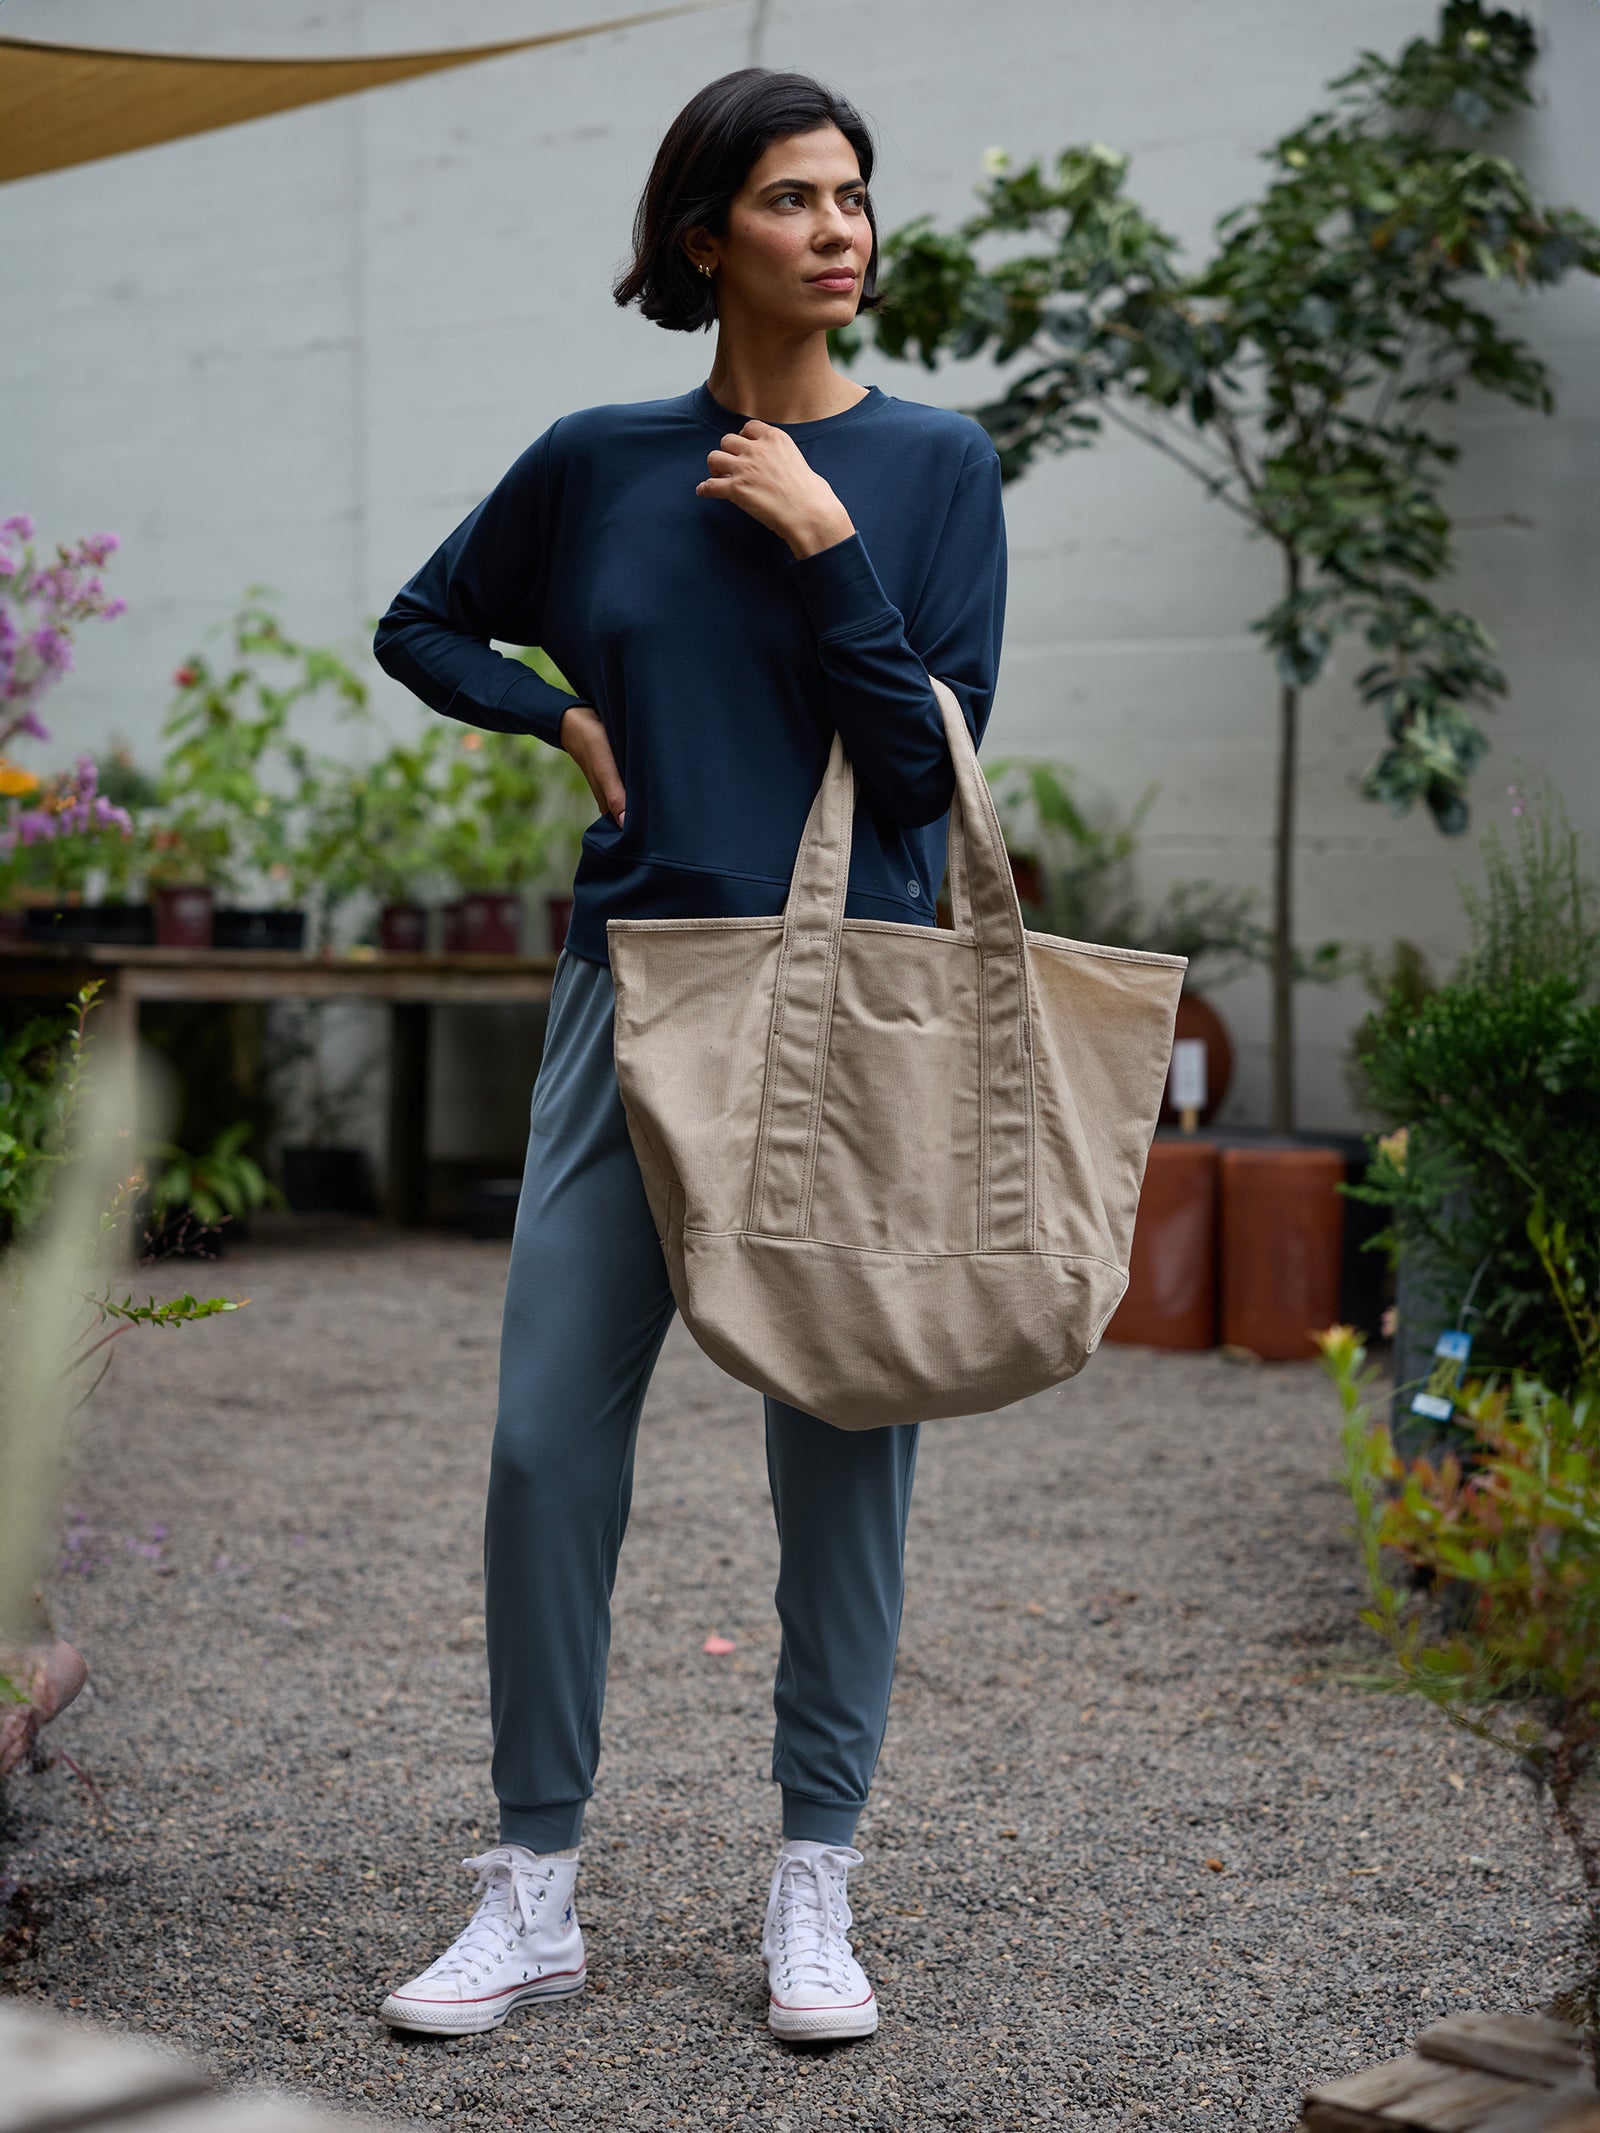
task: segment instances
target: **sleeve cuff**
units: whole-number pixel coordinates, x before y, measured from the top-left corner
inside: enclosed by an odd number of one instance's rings
[[[858,532],[794,562],[795,579],[815,633],[820,639],[848,635],[891,616],[898,620],[899,614],[886,596]]]
[[[511,713],[537,737],[556,747],[560,746],[560,726],[566,710],[581,699],[559,690],[522,662],[502,654],[502,661],[509,674],[495,708]]]

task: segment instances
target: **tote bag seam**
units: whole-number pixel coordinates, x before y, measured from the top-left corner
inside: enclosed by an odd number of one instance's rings
[[[891,1246],[868,1246],[738,1229],[716,1230],[685,1224],[680,1225],[683,1237],[712,1241],[750,1242],[908,1261],[940,1262],[981,1258],[1008,1259],[1032,1258],[1070,1264],[1099,1266],[1126,1278],[1128,1269],[1094,1254],[1046,1251],[1019,1246],[972,1251],[966,1250],[912,1252]]]
[[[823,1001],[819,1010],[817,1034],[813,1051],[811,1102],[808,1115],[807,1134],[796,1235],[801,1238],[809,1238],[814,1188],[836,988],[838,959],[835,949],[835,936],[829,932],[823,986]]]
[[[978,955],[978,1015],[979,1143],[977,1244],[980,1251],[991,1249],[990,1193],[991,1189],[990,1127],[990,1073],[989,1010],[987,962],[980,945]]]
[[[782,1030],[788,1004],[787,977],[791,954],[790,937],[786,932],[781,942],[775,984],[774,1006],[763,1078],[762,1108],[758,1132],[756,1154],[746,1228],[760,1235],[761,1204],[765,1197],[766,1168],[769,1155],[772,1117],[775,1100],[775,1063],[781,1046]]]

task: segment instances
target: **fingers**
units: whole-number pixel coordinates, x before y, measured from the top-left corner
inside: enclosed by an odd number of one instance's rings
[[[564,713],[559,732],[560,744],[579,766],[599,808],[614,818],[620,828],[625,825],[625,791],[606,732],[598,714],[590,706],[572,706]]]

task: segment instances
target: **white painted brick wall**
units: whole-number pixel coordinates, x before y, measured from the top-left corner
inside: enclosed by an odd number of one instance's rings
[[[1260,146],[1305,115],[1363,45],[1388,50],[1435,18],[1421,1],[1129,0],[1112,9],[1077,0],[736,0],[734,5],[517,56],[8,187],[0,230],[8,329],[0,343],[4,508],[32,510],[47,538],[109,527],[125,536],[114,577],[132,612],[81,638],[78,671],[54,699],[62,747],[119,733],[151,752],[173,667],[252,579],[275,586],[294,630],[367,657],[368,619],[531,438],[565,409],[686,389],[709,369],[710,340],[665,335],[610,302],[637,194],[663,127],[700,82],[751,59],[812,70],[846,88],[878,130],[880,222],[964,213],[984,147],[1004,143],[1019,160],[1096,137],[1133,152],[1133,193],[1199,257],[1216,214],[1258,188]],[[1159,781],[1143,852],[1151,890],[1182,875],[1265,882],[1270,825],[1274,680],[1247,625],[1276,595],[1271,554],[1148,447],[1115,433],[1041,468],[1008,491],[1012,597],[991,750],[1058,754],[1119,808]],[[1560,409],[1550,421],[1482,398],[1458,407],[1459,600],[1498,637],[1513,686],[1477,789],[1478,821],[1501,819],[1513,764],[1558,782],[1576,819],[1595,828],[1600,291],[1591,282],[1542,297],[1491,298],[1554,368]],[[1459,940],[1454,877],[1473,849],[1361,802],[1354,785],[1378,738],[1349,686],[1365,648],[1347,644],[1307,707],[1299,889],[1302,938],[1415,939],[1446,960]],[[8,0],[0,26],[49,38],[223,54],[385,51],[484,40],[609,19],[605,0],[117,0]],[[1592,0],[1544,0],[1537,105],[1504,139],[1550,196],[1600,212],[1600,7]],[[498,1108],[471,1085],[461,1031],[444,1042],[436,1135],[442,1153],[521,1146],[524,1085],[513,1071]],[[1300,1088],[1306,1124],[1346,1123],[1341,1057],[1363,996],[1353,986],[1301,994]],[[1221,996],[1243,1054],[1232,1115],[1259,1119],[1265,1106],[1265,987],[1250,977]],[[933,373],[869,358],[857,373],[902,396],[963,404],[987,389],[983,368]],[[428,714],[374,669],[384,715],[400,731]]]

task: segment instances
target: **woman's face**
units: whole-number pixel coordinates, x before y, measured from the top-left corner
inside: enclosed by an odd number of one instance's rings
[[[753,167],[730,207],[727,233],[721,240],[702,236],[694,255],[715,264],[719,316],[741,313],[806,333],[841,326],[855,317],[872,248],[872,233],[865,211],[866,191],[855,152],[836,126],[774,140]]]

